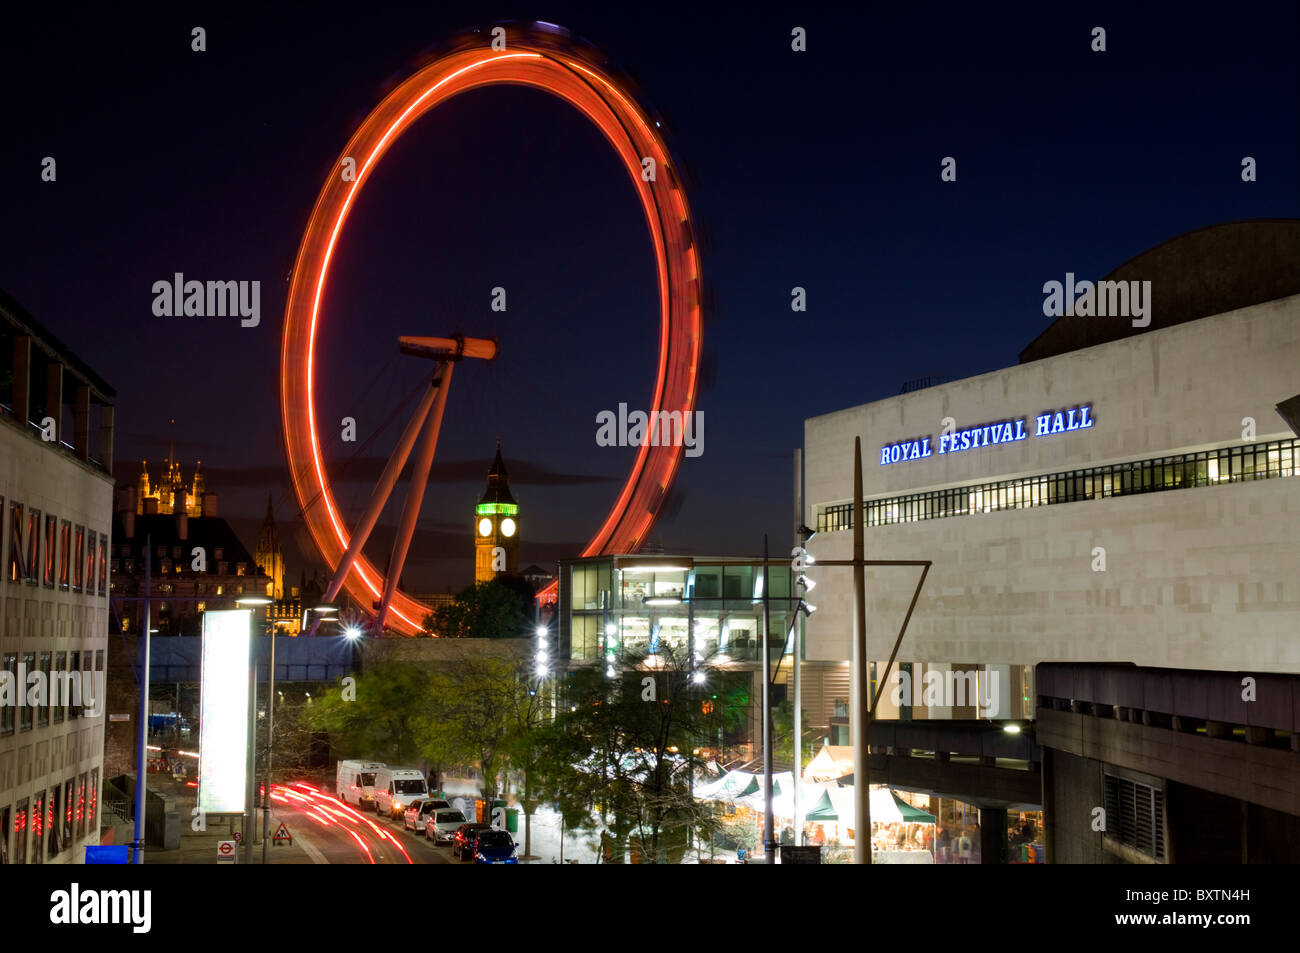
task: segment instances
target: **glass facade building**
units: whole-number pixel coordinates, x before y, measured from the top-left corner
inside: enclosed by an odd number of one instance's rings
[[[563,656],[575,662],[596,661],[609,654],[620,664],[628,657],[659,653],[664,647],[684,654],[691,643],[692,629],[697,657],[706,664],[760,661],[766,588],[773,659],[780,658],[796,601],[792,596],[792,572],[788,564],[763,567],[763,560],[655,556],[642,560],[634,556],[604,556],[560,562],[558,635]]]

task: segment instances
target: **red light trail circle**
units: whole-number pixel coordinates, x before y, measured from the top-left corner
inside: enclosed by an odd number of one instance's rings
[[[696,403],[702,334],[699,261],[687,199],[657,126],[621,84],[582,54],[532,39],[511,42],[507,50],[461,49],[425,66],[391,92],[360,125],[320,192],[298,251],[286,305],[282,342],[281,401],[286,452],[293,485],[307,526],[325,561],[336,570],[351,535],[336,503],[322,457],[321,423],[314,398],[316,337],[324,321],[323,306],[334,251],[351,208],[388,148],[421,116],[459,93],[492,85],[519,85],[543,90],[569,103],[594,123],[617,152],[630,175],[644,211],[654,247],[660,307],[659,355],[650,410],[691,414]],[[582,556],[635,552],[645,538],[681,462],[682,447],[642,445],[612,509],[582,552]],[[370,606],[383,593],[384,576],[361,554],[347,578],[346,589],[362,606]],[[398,590],[389,612],[390,626],[408,635],[419,633],[430,608]],[[343,181],[343,159],[355,161],[355,181]],[[644,158],[654,159],[654,180],[643,177]]]

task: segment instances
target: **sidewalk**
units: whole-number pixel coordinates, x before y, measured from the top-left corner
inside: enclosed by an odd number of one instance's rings
[[[165,775],[149,775],[149,790],[171,798],[180,817],[180,846],[177,851],[145,846],[144,864],[216,864],[218,860],[218,842],[234,839],[241,826],[240,818],[218,818],[209,820],[203,833],[192,830],[197,791]],[[290,828],[294,836],[293,844],[270,845],[267,862],[274,864],[310,864],[323,861],[318,852],[299,837],[299,832]],[[253,864],[261,864],[262,855],[261,830],[262,818],[260,808],[255,818],[256,834],[253,850]],[[273,803],[271,813],[271,832],[275,831],[281,820]],[[242,842],[237,851],[237,863],[244,863]]]

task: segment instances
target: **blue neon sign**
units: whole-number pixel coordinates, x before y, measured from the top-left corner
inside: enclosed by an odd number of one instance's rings
[[[917,460],[935,456],[962,452],[986,446],[1017,442],[1028,438],[1031,434],[1026,428],[1026,417],[1003,420],[967,429],[942,434],[936,447],[933,443],[932,435],[882,446],[881,450],[880,465]],[[1094,422],[1090,404],[1057,411],[1048,411],[1035,416],[1032,431],[1034,437],[1049,436],[1093,427]]]

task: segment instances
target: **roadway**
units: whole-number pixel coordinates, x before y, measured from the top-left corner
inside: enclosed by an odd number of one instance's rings
[[[304,782],[294,782],[287,785],[272,785],[272,799],[275,817],[286,824],[290,832],[297,836],[295,844],[303,848],[316,863],[361,864],[455,864],[448,846],[435,847],[423,834],[405,830],[402,820],[392,820],[341,802],[331,794]]]

